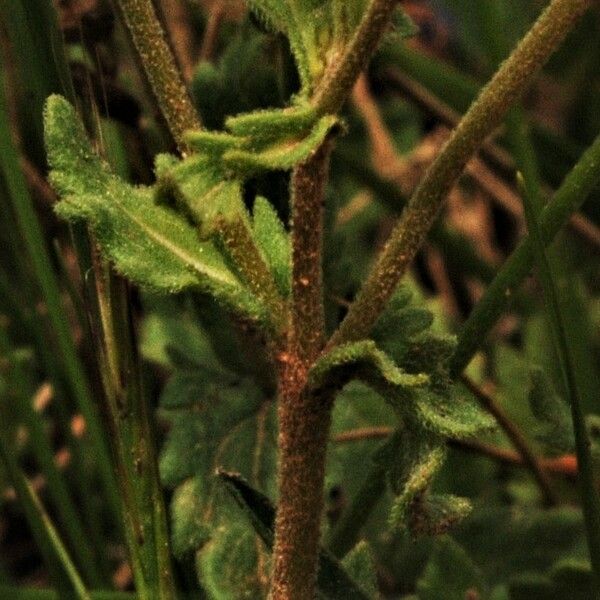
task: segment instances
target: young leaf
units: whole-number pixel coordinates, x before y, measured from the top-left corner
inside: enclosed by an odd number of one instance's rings
[[[353,378],[357,378],[362,380],[378,389],[392,389],[401,396],[410,390],[425,386],[429,380],[427,375],[423,374],[415,375],[406,373],[399,369],[385,353],[378,349],[374,341],[366,340],[339,346],[318,360],[313,366],[309,374],[309,386],[315,390],[329,385],[340,388]]]
[[[292,136],[286,135],[287,125],[283,124],[281,133],[270,138],[263,138],[253,139],[248,145],[249,149],[230,149],[224,152],[222,159],[225,167],[244,177],[249,177],[261,172],[276,170],[290,170],[297,164],[307,159],[325,140],[329,134],[335,130],[339,123],[338,118],[331,115],[320,118],[307,133],[299,136]]]
[[[244,288],[242,284],[226,265],[221,255],[211,243],[199,243],[195,230],[184,219],[168,209],[155,204],[150,188],[132,186],[117,178],[92,150],[81,123],[71,105],[58,95],[48,98],[45,114],[46,139],[52,183],[62,198],[56,208],[58,214],[69,220],[84,220],[89,223],[104,251],[121,273],[138,284],[161,292],[177,292],[188,287],[196,287],[210,293],[235,310],[255,320],[264,320],[264,309]]]
[[[429,437],[421,431],[415,431],[411,428],[397,433],[394,442],[386,452],[387,456],[379,456],[378,460],[388,462],[388,474],[392,488],[396,496],[390,515],[390,525],[402,529],[410,528],[413,521],[413,515],[419,508],[421,498],[426,494],[434,476],[441,467],[446,455],[446,447],[441,440]]]

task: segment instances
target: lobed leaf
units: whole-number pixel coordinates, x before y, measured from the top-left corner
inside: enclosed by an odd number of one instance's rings
[[[385,457],[379,456],[378,461],[384,459],[388,466],[388,474],[392,488],[396,496],[390,513],[390,524],[394,527],[402,529],[410,528],[414,511],[418,510],[421,497],[425,495],[435,475],[442,465],[446,456],[446,448],[444,443],[440,440],[410,428],[396,434],[394,442],[388,449]]]
[[[389,387],[400,393],[424,386],[428,381],[427,375],[423,374],[415,375],[406,373],[397,367],[395,363],[370,340],[339,345],[317,361],[310,370],[308,378],[309,386],[315,390],[327,386],[331,386],[340,388],[353,378],[361,379],[379,389],[385,389]]]

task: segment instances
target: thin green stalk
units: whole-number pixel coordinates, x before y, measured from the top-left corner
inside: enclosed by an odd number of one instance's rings
[[[324,75],[311,101],[317,110],[322,114],[328,114],[338,112],[350,93],[360,72],[364,69],[380,42],[382,37],[390,23],[391,17],[397,5],[397,0],[372,0],[358,28],[340,58],[332,63]]]
[[[330,346],[363,338],[367,336],[426,237],[436,219],[446,196],[462,172],[469,159],[492,131],[499,125],[511,106],[520,96],[533,77],[563,40],[583,13],[590,7],[590,0],[553,0],[485,88],[464,117],[416,190],[370,274],[343,322],[330,341]]]
[[[75,103],[75,96],[55,7],[52,0],[39,0],[34,4],[25,0],[1,0],[2,15],[9,25],[4,29],[13,50],[10,65],[14,65],[14,79],[22,82],[22,98],[27,98],[27,110],[20,129],[23,143],[21,148],[43,173],[46,166],[44,150],[42,109],[47,97],[53,93],[61,93]],[[48,313],[43,319],[33,315],[30,328],[40,360],[55,389],[61,424],[66,425],[73,459],[73,466],[78,475],[75,479],[82,503],[82,508],[94,540],[103,539],[102,526],[92,505],[97,486],[96,469],[89,466],[109,453],[96,451],[90,454],[87,440],[74,439],[68,428],[67,400],[73,400],[85,417],[90,417],[80,408],[87,403],[86,397],[77,394],[89,394],[88,381],[80,386],[75,379],[79,373],[85,375],[81,364],[77,365],[79,360],[75,346],[68,352],[69,360],[64,360],[62,354],[54,349],[55,344],[48,344],[48,334],[68,343],[65,332],[70,336],[67,315],[63,315],[57,322],[55,313]],[[37,303],[40,286],[35,277],[31,277],[27,252],[18,251],[18,256],[25,265],[18,263],[21,276],[19,288],[27,291],[32,305]],[[120,522],[118,497],[111,475],[111,465],[100,465],[100,474],[115,523]],[[92,434],[92,448],[95,443],[93,435],[102,429],[98,423],[87,421],[88,429]],[[58,288],[58,281],[51,271],[47,276],[55,279]],[[23,243],[19,242],[14,248],[21,249]],[[56,322],[62,329],[55,332]]]
[[[578,476],[588,544],[595,585],[595,596],[600,598],[600,499],[596,488],[591,458],[590,443],[587,432],[580,394],[575,375],[575,369],[569,333],[566,328],[558,297],[553,271],[545,252],[545,245],[538,217],[541,205],[540,191],[535,181],[526,181],[521,175],[525,215],[531,238],[539,276],[548,308],[553,339],[559,359],[562,376],[571,408],[578,464]]]
[[[593,343],[588,333],[590,329],[585,322],[586,311],[581,309],[571,276],[572,270],[568,268],[562,248],[548,248],[547,255],[553,273],[561,283],[558,287],[560,291],[559,298],[564,321],[568,329],[573,328],[578,334],[571,334],[571,349],[576,369],[575,376],[584,407],[594,408],[597,404],[596,391],[593,374],[595,370],[594,360],[591,358]],[[523,109],[517,106],[507,114],[505,137],[511,150],[517,170],[521,172],[532,193],[541,197],[543,184],[530,127]],[[510,39],[507,33],[510,29],[509,16],[506,12],[502,0],[490,0],[477,5],[481,13],[482,20],[487,26],[484,37],[488,46],[488,53],[497,64],[509,50]]]
[[[65,598],[76,598],[80,600],[91,600],[82,580],[54,526],[30,484],[27,480],[17,461],[12,443],[9,439],[6,431],[0,429],[0,460],[12,481],[31,529],[37,545],[42,553],[52,577]]]
[[[19,410],[23,416],[30,435],[33,451],[42,473],[46,479],[50,496],[54,502],[55,508],[71,549],[77,553],[77,560],[90,584],[98,587],[105,583],[96,563],[94,552],[88,541],[88,537],[83,528],[76,508],[63,478],[54,461],[54,454],[45,432],[42,418],[34,409],[30,399],[21,394],[17,399]],[[21,382],[24,386],[27,379],[18,362],[12,355],[11,346],[4,328],[0,327],[0,354],[10,361],[13,373],[14,381]]]
[[[12,200],[18,223],[32,266],[44,300],[49,321],[55,334],[58,350],[61,356],[68,384],[86,421],[95,453],[99,470],[108,497],[116,504],[116,490],[108,450],[97,412],[93,402],[86,375],[78,355],[70,329],[68,319],[63,309],[61,294],[41,228],[33,207],[32,201],[20,168],[17,153],[11,136],[4,90],[0,88],[0,169],[3,175]]]
[[[449,365],[453,376],[459,375],[467,365],[513,297],[516,290],[531,270],[534,263],[533,240],[529,237],[524,239],[504,264],[477,304],[461,330],[456,349]],[[583,155],[568,175],[550,202],[540,213],[539,224],[543,246],[548,246],[556,235],[567,222],[571,214],[580,208],[584,202],[600,182],[600,135]]]
[[[165,506],[159,479],[155,443],[150,410],[142,389],[140,365],[126,284],[111,274],[109,268],[97,259],[94,263],[97,302],[94,337],[97,347],[97,353],[106,399],[105,411],[115,460],[123,510],[126,537],[137,593],[143,598],[155,598],[159,600],[170,600],[176,597],[171,563]]]
[[[166,36],[151,0],[114,0],[120,9],[122,15],[148,80],[172,135],[180,150],[185,153],[188,147],[183,138],[184,132],[189,129],[200,129],[202,125],[198,114],[193,105],[189,94],[167,40]]]

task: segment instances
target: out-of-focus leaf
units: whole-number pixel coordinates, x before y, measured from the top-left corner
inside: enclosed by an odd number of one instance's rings
[[[464,600],[471,597],[478,598],[484,598],[486,593],[486,586],[482,573],[462,547],[450,537],[445,536],[436,540],[432,554],[423,574],[417,585],[418,596],[420,600]]]
[[[291,240],[284,226],[273,207],[265,198],[259,196],[255,199],[253,214],[253,229],[256,242],[266,262],[270,267],[281,294],[288,297],[291,289]]]
[[[272,548],[274,537],[274,529],[275,509],[267,497],[255,490],[236,474],[232,473],[220,472],[219,476],[227,490],[251,523],[257,533],[268,547]],[[350,576],[333,556],[324,550],[321,550],[319,556],[319,568],[317,582],[319,598],[326,600],[369,600],[370,596],[365,593]]]
[[[529,393],[529,401],[532,412],[538,421],[536,435],[537,439],[544,444],[545,448],[555,454],[564,454],[574,451],[574,437],[570,411],[565,401],[559,397],[549,380],[541,369],[533,369],[530,374],[531,380],[531,385]]]
[[[358,543],[342,561],[343,566],[355,582],[360,585],[367,595],[372,600],[376,600],[379,596],[374,560],[372,552],[367,542],[363,541]]]

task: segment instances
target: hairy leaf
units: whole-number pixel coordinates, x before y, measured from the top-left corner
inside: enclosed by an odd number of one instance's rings
[[[263,320],[263,308],[244,288],[239,280],[226,264],[222,256],[212,244],[199,242],[193,227],[184,219],[168,209],[155,204],[150,188],[131,186],[113,175],[106,164],[92,150],[81,123],[71,105],[60,96],[52,96],[47,103],[45,115],[46,138],[52,183],[62,199],[56,207],[58,214],[69,220],[84,220],[89,223],[104,251],[121,273],[140,285],[163,292],[175,292],[190,287],[196,287],[212,294],[236,310],[256,320]]]
[[[390,482],[396,497],[391,510],[390,519],[392,526],[403,529],[410,528],[413,520],[413,514],[418,511],[421,498],[426,494],[433,478],[442,465],[446,455],[446,448],[441,440],[425,436],[420,432],[409,429],[396,433],[395,439],[386,450],[387,455],[379,456],[378,460],[388,464]]]
[[[254,238],[265,260],[272,272],[280,292],[284,296],[289,296],[291,289],[291,241],[289,236],[272,205],[263,197],[259,196],[255,199],[253,214],[253,226]]]
[[[343,566],[354,581],[360,585],[368,597],[373,600],[379,597],[378,587],[375,568],[374,557],[368,543],[364,541],[357,544],[342,561]]]

